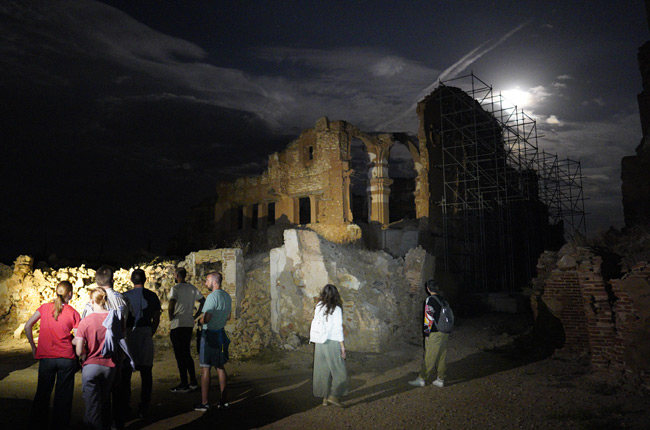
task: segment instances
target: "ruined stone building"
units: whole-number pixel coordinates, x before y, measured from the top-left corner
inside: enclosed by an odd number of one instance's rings
[[[217,184],[217,201],[194,208],[194,232],[203,232],[202,246],[230,246],[234,243],[246,243],[256,249],[269,249],[281,246],[285,229],[300,226],[314,231],[331,242],[361,244],[367,249],[384,250],[394,256],[404,256],[410,249],[420,246],[445,263],[437,266],[451,273],[474,290],[504,290],[518,288],[532,277],[537,257],[542,250],[563,241],[563,217],[553,212],[554,202],[547,198],[548,174],[528,130],[519,130],[535,122],[519,119],[519,112],[496,107],[489,87],[491,106],[477,100],[477,94],[441,83],[433,93],[418,103],[417,109],[420,125],[416,136],[405,133],[366,132],[347,122],[320,118],[313,128],[304,131],[282,151],[269,155],[267,170],[260,175]],[[519,121],[515,126],[507,123],[513,116]]]
[[[623,157],[621,173],[622,185],[622,194],[625,223],[626,227],[650,224],[650,40],[639,48],[638,59],[642,80],[643,90],[637,97],[643,136],[640,143],[636,149],[636,155]],[[650,1],[646,0],[646,11],[648,15],[648,23],[650,29]]]

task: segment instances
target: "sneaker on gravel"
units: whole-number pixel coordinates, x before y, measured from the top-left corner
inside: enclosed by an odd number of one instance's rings
[[[190,392],[190,387],[186,384],[179,384],[179,385],[172,388],[169,390],[173,393],[185,393]]]
[[[221,402],[218,404],[218,408],[221,409],[228,409],[230,405],[229,404],[228,402],[219,401]]]
[[[340,402],[338,398],[334,396],[328,396],[327,398],[327,402],[332,405],[342,408],[345,406]]]
[[[198,384],[196,383],[190,383],[188,387],[189,391],[192,392],[197,390],[198,388]]]
[[[444,387],[444,380],[442,380],[439,378],[438,378],[432,382],[432,385],[439,387]]]
[[[209,410],[210,407],[208,403],[204,404],[198,403],[200,404],[195,405],[194,410],[197,411],[205,411]]]
[[[414,380],[408,382],[410,385],[415,386],[421,387],[425,386],[425,381],[419,377]]]

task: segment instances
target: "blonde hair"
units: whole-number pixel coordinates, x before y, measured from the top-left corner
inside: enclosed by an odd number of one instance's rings
[[[68,281],[60,281],[56,288],[56,293],[57,295],[54,300],[54,307],[53,316],[56,321],[58,321],[58,317],[61,313],[63,309],[65,302],[64,298],[72,291],[72,284]]]
[[[102,287],[98,287],[93,289],[90,291],[90,301],[101,306],[106,309],[106,296],[107,296],[106,292]]]

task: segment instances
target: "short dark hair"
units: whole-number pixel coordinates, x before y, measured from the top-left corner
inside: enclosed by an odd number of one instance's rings
[[[146,281],[146,275],[143,269],[138,268],[133,271],[131,277],[131,281],[132,281],[134,285],[143,285]]]
[[[186,279],[187,272],[185,268],[184,268],[181,267],[176,269],[176,272],[175,272],[179,279],[183,281]]]
[[[223,278],[222,274],[221,273],[217,271],[218,272],[212,272],[210,273],[206,276],[206,280],[208,277],[215,277],[218,284],[221,285]]]
[[[425,289],[433,293],[439,293],[439,286],[438,282],[432,279],[431,279],[425,282]]]
[[[99,268],[96,272],[95,277],[95,281],[97,286],[104,287],[112,287],[113,281],[113,275],[114,271],[111,267],[104,265]]]

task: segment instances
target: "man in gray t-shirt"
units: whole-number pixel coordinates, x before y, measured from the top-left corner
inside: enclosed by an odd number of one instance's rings
[[[195,319],[201,312],[205,299],[198,289],[194,286],[185,282],[186,272],[185,268],[177,268],[175,277],[178,284],[171,288],[168,310],[170,325],[170,337],[180,375],[180,384],[172,388],[171,392],[190,392],[198,388],[194,364],[190,350],[191,339]],[[198,311],[194,312],[194,306],[196,301],[200,302]]]

